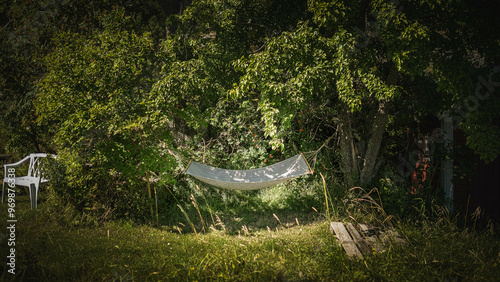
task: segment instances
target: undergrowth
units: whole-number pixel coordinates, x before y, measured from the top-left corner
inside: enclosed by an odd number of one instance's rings
[[[426,281],[430,280],[449,281],[494,281],[500,274],[500,244],[494,226],[481,230],[463,226],[459,217],[452,217],[445,208],[435,208],[440,212],[435,221],[425,220],[417,222],[390,219],[391,224],[395,227],[408,243],[402,246],[392,245],[386,251],[358,260],[350,259],[338,245],[329,229],[329,220],[313,211],[308,217],[265,210],[260,223],[251,225],[251,219],[235,220],[212,211],[212,215],[185,211],[198,233],[191,231],[185,219],[179,216],[177,224],[156,227],[152,224],[138,224],[127,220],[99,222],[83,225],[70,222],[84,219],[74,217],[69,209],[46,209],[47,205],[39,204],[40,210],[30,210],[27,196],[19,196],[17,213],[18,219],[16,234],[16,275],[8,274],[6,264],[2,264],[2,280],[73,281],[156,281],[160,280],[195,281],[217,280],[222,281],[273,281],[277,280],[342,281],[364,281],[368,280],[385,281]],[[381,204],[376,201],[376,190],[360,192],[358,196],[346,201],[347,216],[331,220],[356,222],[371,219],[382,224],[389,224]],[[7,252],[7,235],[2,233],[0,247],[3,258]],[[198,208],[204,205],[203,199],[196,198]],[[1,208],[2,218],[6,216],[6,208]],[[1,229],[6,230],[5,221],[1,221]],[[199,215],[204,218],[205,231]]]

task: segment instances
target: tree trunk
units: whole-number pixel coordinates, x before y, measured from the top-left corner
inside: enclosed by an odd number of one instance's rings
[[[356,159],[356,155],[355,144],[352,132],[352,124],[351,126],[352,115],[349,108],[346,106],[341,117],[340,137],[341,157],[342,169],[346,185],[350,187],[354,186],[359,175],[359,171]]]
[[[369,184],[375,175],[376,169],[375,171],[378,156],[382,141],[383,136],[385,132],[385,127],[388,121],[388,115],[385,101],[380,101],[378,110],[376,115],[375,115],[371,132],[369,141],[367,145],[366,152],[363,161],[363,167],[361,171],[360,177],[360,181],[361,185]]]
[[[377,161],[386,125],[388,121],[388,103],[386,99],[380,99],[378,110],[374,117],[372,128],[363,160],[363,165],[360,176],[360,184],[365,185],[371,182],[377,172]],[[393,65],[390,69],[387,79],[387,85],[394,85],[397,83],[398,75],[398,71]]]
[[[368,141],[365,148],[365,143],[362,139],[358,144],[363,148],[357,148],[353,132],[353,118],[349,108],[346,105],[342,112],[340,117],[341,125],[340,140],[342,168],[346,185],[350,187],[357,185],[365,185],[370,183],[376,175],[378,167],[378,157],[382,142],[383,137],[388,119],[388,101],[383,99],[378,102],[378,108],[373,118],[367,117],[368,121],[373,120],[370,131],[366,140]],[[397,69],[393,67],[390,71],[387,80],[387,85],[396,85],[398,74]]]

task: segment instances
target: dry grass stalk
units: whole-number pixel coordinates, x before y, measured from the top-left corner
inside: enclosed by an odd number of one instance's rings
[[[202,225],[203,229],[203,232],[206,233],[206,225],[204,220],[201,214],[199,207],[195,198],[193,194],[191,194],[190,197],[191,201],[193,204],[198,213],[201,220]]]
[[[226,232],[226,228],[224,224],[221,220],[219,216],[218,215],[214,216],[216,217],[216,224],[214,225],[219,226],[220,226],[224,232]]]
[[[200,186],[196,185],[196,189],[200,191],[203,198],[208,209],[212,220],[212,224],[216,225],[211,208],[206,198],[202,192],[202,190],[198,187]]]
[[[245,236],[246,234],[248,236],[249,235],[249,231],[246,225],[244,225],[242,226],[242,230]]]
[[[279,225],[283,225],[277,215],[273,213],[273,217],[281,224]]]
[[[474,221],[473,226],[473,230],[475,230],[476,224],[478,219],[481,217],[482,211],[479,205],[474,212],[474,213],[471,214],[471,217]]]
[[[326,188],[326,182],[324,176],[323,177],[322,173],[319,173],[322,179],[323,183],[324,192],[325,198],[325,204],[327,212],[327,218],[330,219],[330,214],[328,200],[328,196]]]
[[[369,209],[371,217],[381,223],[382,225],[387,224],[392,227],[392,222],[393,216],[386,213],[383,206],[379,191],[376,187],[372,189],[367,193],[362,187],[354,187],[349,190],[352,191],[359,190],[364,194],[360,197],[356,198],[351,201],[354,204],[360,204],[359,210],[361,207],[366,208],[366,206],[362,203],[369,203]],[[371,195],[371,194],[375,192],[377,193],[380,204],[375,201]],[[384,217],[381,221],[377,215],[380,214]]]
[[[197,235],[197,232],[194,226],[194,225],[190,219],[188,215],[182,207],[179,204],[177,205],[181,211],[184,215],[190,226],[195,234]]]

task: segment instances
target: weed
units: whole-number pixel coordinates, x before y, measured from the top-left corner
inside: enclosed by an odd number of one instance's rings
[[[393,245],[384,252],[368,257],[362,261],[350,260],[336,243],[330,231],[328,221],[307,222],[289,214],[276,212],[266,215],[270,219],[262,222],[262,227],[239,223],[240,236],[231,235],[220,215],[214,214],[215,223],[206,234],[196,233],[188,212],[178,205],[177,210],[185,216],[192,233],[181,232],[182,223],[173,224],[169,230],[134,223],[130,221],[109,222],[95,226],[78,225],[69,228],[67,223],[54,220],[55,212],[42,208],[37,211],[30,211],[28,196],[20,196],[17,211],[20,232],[16,234],[16,275],[12,276],[3,268],[2,280],[73,281],[116,280],[141,280],[195,281],[220,280],[243,281],[307,280],[315,281],[352,280],[420,281],[434,280],[493,281],[499,277],[500,243],[494,229],[483,231],[457,227],[458,218],[450,216],[445,208],[435,207],[442,215],[434,221],[427,220],[416,224],[410,221],[393,224],[409,243],[403,246]],[[365,210],[380,212],[381,205],[377,202],[378,206],[365,196],[366,201],[354,201],[355,205],[366,205]],[[1,237],[0,252],[7,252],[5,237]],[[276,231],[272,223],[287,227]],[[5,222],[0,222],[0,228],[6,230]],[[6,208],[0,210],[2,216],[6,216]],[[287,222],[295,222],[296,226],[289,226]],[[376,192],[366,194],[373,198]],[[198,213],[193,209],[189,211],[194,215]],[[362,216],[355,212],[352,216]]]
[[[326,182],[324,177],[322,173],[319,173],[322,179],[323,183],[324,192],[325,198],[326,213],[327,218],[329,219],[330,217],[329,205],[327,189],[326,188]]]
[[[204,194],[201,190],[197,184],[196,186],[195,186],[198,191],[200,191],[200,193],[202,196],[205,202],[206,207],[207,207],[210,214],[210,216],[212,220],[212,224],[215,224],[215,220],[214,219],[212,210]]]
[[[278,221],[280,225],[283,225],[280,220],[278,216],[277,215],[273,213],[273,217]]]
[[[193,233],[197,234],[196,227],[195,229],[194,225],[190,219],[189,215],[186,212],[182,207],[183,206],[177,205],[178,207],[184,215],[193,232]]]
[[[216,215],[216,220],[217,220],[215,224],[216,226],[220,226],[224,232],[224,233],[226,232],[226,228],[224,223],[223,223],[218,215]]]
[[[193,205],[197,211],[200,218],[202,225],[204,234],[206,231],[206,225],[204,220],[202,216],[199,208],[195,198],[193,194],[191,194],[190,198],[191,200]]]
[[[368,222],[372,222],[384,225],[393,226],[392,221],[394,217],[391,215],[389,215],[385,212],[379,192],[377,188],[374,188],[367,193],[363,188],[359,187],[353,187],[350,191],[359,195],[359,196],[351,200],[351,204],[348,206],[356,213],[362,215]],[[378,197],[378,203],[371,195],[375,193]],[[348,211],[349,216],[354,219],[353,213]]]

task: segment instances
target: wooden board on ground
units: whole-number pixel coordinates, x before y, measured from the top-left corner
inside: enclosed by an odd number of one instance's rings
[[[406,243],[406,241],[401,237],[397,231],[393,229],[388,229],[387,232],[392,240],[397,244],[401,245],[405,245]]]
[[[376,234],[377,234],[378,231],[374,228],[370,228],[365,224],[359,224],[359,227],[361,231],[361,233],[365,239],[376,253],[380,253],[384,252],[384,248],[382,244],[379,240]]]
[[[361,253],[358,249],[355,243],[352,239],[349,233],[341,222],[332,222],[331,225],[331,229],[337,237],[337,238],[348,255],[348,256],[353,257],[357,257],[361,259],[363,259],[363,255]]]
[[[391,243],[404,244],[407,242],[393,229],[389,229],[385,231],[375,228],[369,227],[365,224],[360,224],[356,227],[351,223],[344,224],[340,222],[332,222],[330,225],[333,233],[338,239],[340,244],[344,249],[348,255],[348,256],[362,259],[363,255],[367,255],[384,252],[386,247],[388,247]]]
[[[356,245],[363,255],[368,255],[372,254],[372,252],[367,242],[366,242],[355,228],[352,223],[350,223],[344,224],[352,237]]]

